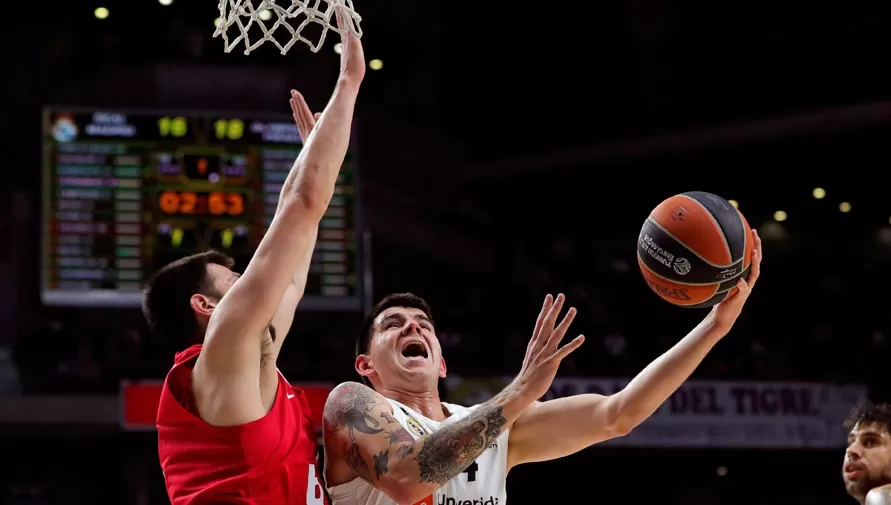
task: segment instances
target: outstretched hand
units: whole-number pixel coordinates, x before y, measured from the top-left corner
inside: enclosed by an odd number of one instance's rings
[[[740,278],[737,283],[737,292],[713,307],[712,314],[716,323],[727,328],[733,325],[740,314],[760,275],[760,269],[762,258],[762,243],[757,231],[751,230],[751,237],[754,243],[751,267],[750,271],[746,279]]]
[[[295,90],[291,90],[291,97],[289,101],[293,118],[298,129],[301,140],[305,143],[322,113],[312,113],[302,94]]]
[[[555,301],[549,293],[545,299],[541,310],[531,339],[527,347],[526,354],[522,368],[517,378],[517,384],[525,394],[536,400],[544,395],[550,387],[561,362],[568,355],[581,346],[584,341],[584,336],[580,335],[566,345],[559,347],[576,314],[576,309],[571,307],[559,325],[555,326],[556,320],[562,310],[565,299],[563,294],[558,295]]]
[[[342,45],[341,58],[341,78],[345,78],[360,81],[364,78],[366,69],[365,59],[363,47],[359,38],[352,33],[354,28],[352,18],[338,9],[335,13],[337,25],[341,33],[341,41]]]

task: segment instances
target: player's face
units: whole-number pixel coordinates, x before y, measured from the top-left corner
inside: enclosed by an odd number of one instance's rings
[[[874,424],[866,424],[862,425],[858,423],[850,432],[842,470],[843,479],[848,493],[855,498],[862,499],[870,489],[886,484],[891,483],[891,434],[884,427]]]
[[[442,351],[431,322],[421,309],[401,307],[392,307],[379,314],[374,323],[374,333],[371,337],[368,354],[357,359],[357,367],[361,373],[370,377],[376,375],[376,381],[384,388],[390,388],[414,390],[435,387],[440,377],[445,377],[445,364],[442,358]]]

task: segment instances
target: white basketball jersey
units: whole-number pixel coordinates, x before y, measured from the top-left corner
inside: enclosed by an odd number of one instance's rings
[[[419,501],[414,505],[506,505],[507,457],[509,430],[504,430],[494,443],[480,455],[472,465],[461,474],[449,481],[433,494]],[[393,417],[416,439],[423,437],[468,416],[477,406],[469,408],[446,403],[442,404],[451,415],[441,423],[428,419],[397,401],[388,399],[393,409]],[[363,479],[357,478],[349,482],[328,488],[333,505],[398,505],[392,499]]]

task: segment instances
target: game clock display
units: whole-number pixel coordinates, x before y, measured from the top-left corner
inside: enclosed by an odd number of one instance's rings
[[[139,306],[144,282],[158,268],[178,258],[213,247],[235,258],[237,269],[244,269],[274,216],[281,187],[303,145],[291,118],[216,114],[162,114],[53,108],[44,112],[42,299],[48,305],[104,306]],[[321,310],[361,310],[361,257],[358,242],[355,169],[350,151],[343,166],[331,205],[321,224],[302,308]]]

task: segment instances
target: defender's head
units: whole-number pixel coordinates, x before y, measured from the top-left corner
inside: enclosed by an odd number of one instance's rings
[[[378,302],[364,322],[362,332],[357,336],[355,370],[375,389],[393,389],[414,392],[436,391],[438,380],[446,376],[446,365],[436,333],[429,305],[419,296],[409,293],[388,295]]]
[[[240,275],[230,270],[234,263],[233,259],[218,251],[208,251],[179,259],[165,266],[153,275],[146,285],[142,306],[144,315],[155,334],[174,343],[178,346],[185,346],[202,342],[207,323],[215,307]]]
[[[867,493],[873,488],[891,483],[891,404],[882,404],[857,408],[846,422],[845,427],[850,430],[842,471],[843,479],[848,493],[862,503]]]

